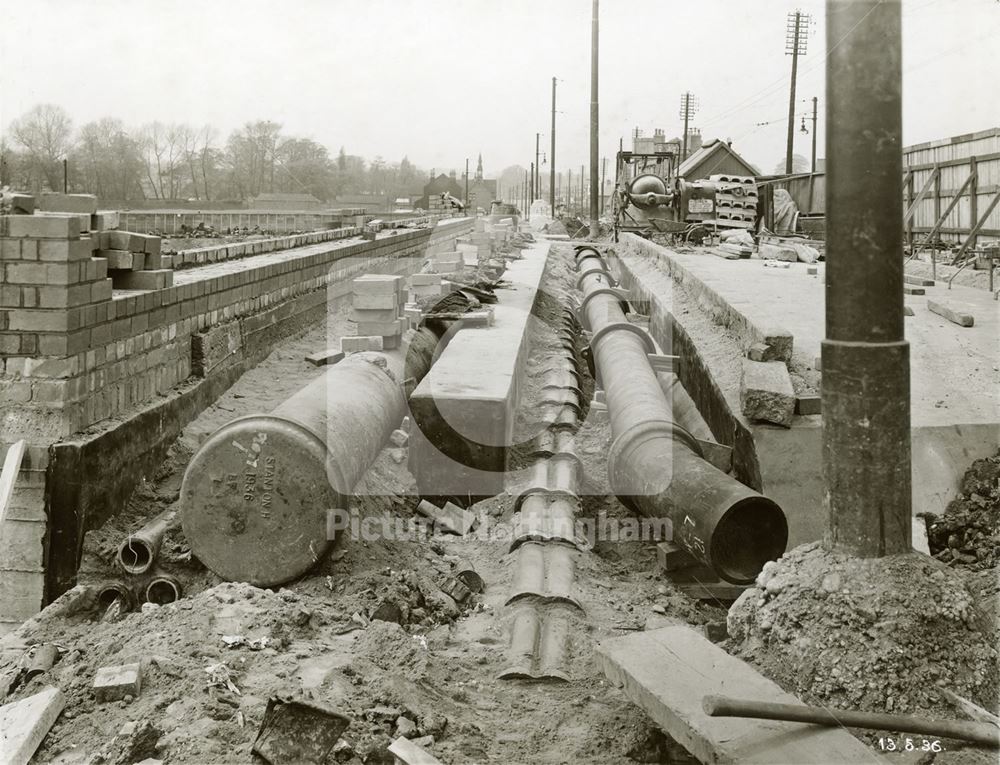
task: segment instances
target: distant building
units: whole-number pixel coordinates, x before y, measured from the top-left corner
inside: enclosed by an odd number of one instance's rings
[[[470,180],[468,206],[470,212],[475,213],[478,207],[488,213],[491,207],[492,202],[497,199],[497,180],[488,180],[483,177],[483,166],[481,153],[478,158],[477,170],[474,178]]]
[[[334,202],[334,206],[338,208],[356,208],[363,209],[368,213],[389,212],[391,201],[386,193],[364,193],[362,194],[352,194],[338,195]]]
[[[414,209],[418,208],[426,211],[430,209],[430,197],[448,193],[457,199],[464,200],[465,196],[464,189],[459,183],[454,172],[449,175],[441,173],[436,177],[432,177],[424,187],[423,194],[420,198],[414,201]]]
[[[760,170],[746,160],[735,151],[728,142],[722,141],[717,139],[705,144],[682,162],[678,171],[678,175],[689,181],[706,179],[712,175],[725,174],[729,175],[756,176],[762,175]]]
[[[328,207],[323,202],[312,195],[307,193],[262,193],[249,199],[249,209],[273,211],[318,211]]]

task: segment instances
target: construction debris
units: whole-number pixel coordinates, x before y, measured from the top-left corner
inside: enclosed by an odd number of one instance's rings
[[[0,707],[0,754],[4,765],[27,765],[63,709],[66,701],[62,692],[56,687],[48,687],[36,694]]]

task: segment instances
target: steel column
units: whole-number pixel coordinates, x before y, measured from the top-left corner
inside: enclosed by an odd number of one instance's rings
[[[823,451],[828,512],[827,547],[863,557],[877,557],[911,550],[911,476],[909,346],[904,337],[903,311],[901,95],[900,0],[827,0],[827,81],[826,132],[828,167],[828,252],[826,290],[826,336],[822,346]]]

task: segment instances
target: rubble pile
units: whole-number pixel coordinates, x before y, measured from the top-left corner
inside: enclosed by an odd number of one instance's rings
[[[729,651],[750,662],[804,702],[833,708],[952,717],[957,715],[943,692],[950,691],[990,709],[998,706],[997,627],[979,607],[962,574],[919,553],[875,559],[857,559],[827,551],[816,542],[796,548],[777,561],[766,564],[757,581],[731,608],[728,615]]]
[[[942,517],[932,517],[928,519],[928,539],[931,553],[935,558],[954,566],[965,566],[978,571],[994,567],[1000,562],[1000,452],[995,456],[975,461],[966,473],[961,484],[961,495],[951,502]]]

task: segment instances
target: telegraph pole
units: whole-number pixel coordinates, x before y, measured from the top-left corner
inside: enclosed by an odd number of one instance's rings
[[[817,166],[817,105],[818,99],[814,96],[812,99],[813,105],[812,128],[812,142],[811,165],[811,173],[815,173]]]
[[[566,203],[568,208],[571,207],[572,201],[573,186],[572,185],[572,173],[571,169],[567,169],[567,199]]]
[[[822,343],[823,468],[828,521],[825,542],[827,548],[860,557],[878,557],[911,552],[911,454],[909,345],[904,336],[903,275],[902,129],[901,4],[898,0],[827,0],[826,124],[827,166],[827,258],[825,338]]]
[[[539,143],[540,137],[540,133],[536,132],[535,169],[536,167],[535,178],[535,182],[532,189],[533,200],[541,195],[540,170],[541,167],[539,162],[540,152],[540,147]]]
[[[466,212],[468,215],[469,209],[469,160],[470,159],[466,158],[465,175],[465,204]]]
[[[600,211],[603,215],[605,206],[605,197],[606,171],[607,159],[606,157],[602,159],[602,163],[600,187]]]
[[[596,238],[599,233],[598,220],[599,216],[598,199],[598,172],[599,152],[598,148],[599,134],[599,92],[598,83],[599,73],[598,60],[599,38],[599,0],[593,0],[592,9],[592,36],[590,134],[590,230],[591,236]]]
[[[551,143],[549,160],[550,166],[550,195],[551,215],[555,218],[555,166],[556,156],[555,152],[556,142],[556,77],[552,76],[552,83],[551,108]]]
[[[804,26],[808,26],[810,15],[797,10],[788,14],[788,19],[786,27],[786,55],[792,55],[792,61],[786,153],[786,174],[791,174],[793,165],[794,123],[795,97],[797,73],[797,62],[799,55],[806,55],[808,37],[804,33]]]
[[[693,94],[689,92],[685,92],[681,97],[680,117],[684,120],[684,124],[683,139],[681,161],[682,162],[687,158],[688,152],[688,138],[689,122],[697,110],[697,101]]]
[[[530,220],[530,206],[534,196],[534,189],[536,169],[535,163],[531,163],[531,169],[530,188],[526,190],[528,197],[526,201],[527,208],[529,209],[528,218]]]

